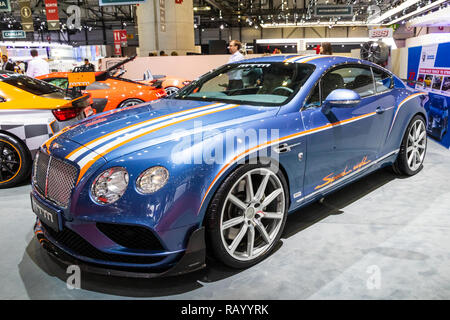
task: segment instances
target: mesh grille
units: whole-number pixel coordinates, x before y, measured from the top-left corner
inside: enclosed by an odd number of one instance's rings
[[[100,251],[73,231],[65,227],[61,232],[57,232],[40,221],[46,233],[63,246],[71,250],[78,255],[94,259],[106,261],[139,264],[151,264],[156,263],[164,259],[164,256],[142,256],[111,254]]]
[[[35,185],[38,189],[38,191],[42,194],[44,194],[45,189],[47,172],[48,164],[50,158],[47,154],[43,153],[39,153],[36,158],[35,160],[34,173],[34,181]]]
[[[65,207],[68,205],[72,189],[73,189],[78,170],[73,166],[53,157],[51,159],[48,175],[48,182],[47,197],[57,203]]]
[[[41,194],[47,199],[54,202],[59,206],[66,207],[69,203],[71,193],[76,181],[78,171],[77,168],[69,164],[54,157],[52,157],[42,152],[41,151],[35,160],[34,171],[34,175],[33,179],[36,187]]]
[[[118,244],[124,247],[133,249],[152,250],[162,251],[164,250],[160,242],[153,233],[153,232],[148,229],[144,227],[115,224],[103,223],[97,223],[97,228],[109,238]]]

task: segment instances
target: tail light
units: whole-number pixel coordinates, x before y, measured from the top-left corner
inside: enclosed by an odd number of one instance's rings
[[[64,121],[69,120],[75,118],[81,113],[82,109],[83,108],[69,107],[71,108],[67,108],[52,110],[52,112],[53,114],[58,121]]]

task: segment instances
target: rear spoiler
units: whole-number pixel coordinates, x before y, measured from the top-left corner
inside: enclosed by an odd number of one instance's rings
[[[132,56],[121,61],[105,70],[105,72],[109,72],[135,59],[137,55],[136,54]]]
[[[99,72],[101,73],[96,73],[96,81],[102,81],[106,80],[109,76],[109,72],[110,72],[133,60],[135,59],[137,55],[136,54],[119,62],[110,67],[104,71]]]

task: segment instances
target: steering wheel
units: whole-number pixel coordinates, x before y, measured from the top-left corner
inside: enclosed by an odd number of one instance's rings
[[[284,90],[288,92],[290,94],[294,92],[294,90],[290,88],[282,86],[279,86],[272,90],[272,94],[273,94],[278,90]]]

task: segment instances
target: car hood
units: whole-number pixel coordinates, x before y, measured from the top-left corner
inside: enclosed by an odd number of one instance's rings
[[[228,128],[236,128],[245,123],[253,122],[257,123],[266,118],[271,118],[276,115],[279,109],[278,107],[263,107],[222,103],[191,101],[168,99],[162,99],[156,101],[126,108],[118,109],[91,117],[79,123],[72,128],[61,134],[61,138],[71,140],[100,155],[108,161],[135,151],[174,140],[181,134],[193,134],[199,130],[219,132]],[[86,163],[87,154],[74,150],[66,156],[69,160],[82,163]]]

